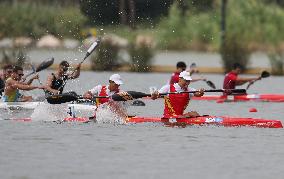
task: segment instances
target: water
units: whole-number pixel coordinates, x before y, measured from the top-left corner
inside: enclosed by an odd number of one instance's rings
[[[184,61],[188,65],[194,62],[200,67],[215,67],[222,68],[222,62],[220,54],[216,53],[193,52],[189,51],[182,52],[168,51],[158,51],[153,59],[153,65],[158,65],[175,66],[178,61]],[[62,60],[66,60],[72,63],[77,63],[77,60],[81,60],[85,55],[87,49],[81,48],[76,49],[78,50],[67,50],[65,49],[61,50],[55,49],[57,50],[51,49],[31,49],[26,51],[27,56],[29,61],[34,63],[38,63],[45,59],[49,58],[54,57],[56,64],[59,64]],[[270,67],[270,63],[269,59],[265,53],[257,52],[250,55],[250,62],[247,67],[255,67],[266,68]],[[121,55],[124,61],[129,61],[129,57],[126,52],[122,52]],[[83,64],[90,64],[90,60],[86,60]],[[0,53],[0,59],[2,59],[3,54]]]
[[[14,122],[1,120],[0,125],[0,169],[1,179],[32,179],[43,178],[54,179],[61,178],[65,179],[76,178],[135,178],[139,179],[148,178],[210,178],[228,179],[251,178],[264,179],[271,178],[282,179],[284,175],[283,171],[284,167],[284,129],[266,129],[242,127],[238,128],[212,127],[199,127],[171,128],[156,124],[123,125],[115,124],[101,124],[89,123],[85,124],[69,123],[60,124],[40,121],[32,122]],[[192,101],[189,106],[190,110],[196,110],[202,114],[226,115],[230,116],[255,117],[284,120],[284,103],[246,102],[217,104],[216,102]],[[171,74],[157,74],[120,73],[125,83],[121,89],[148,92],[150,86],[161,87],[168,79]],[[79,80],[68,83],[67,90],[71,89],[80,94],[99,83],[106,84],[111,73],[107,72],[83,72]],[[283,77],[273,77],[259,81],[252,86],[249,93],[283,93],[283,81]],[[162,114],[162,100],[145,100],[146,107],[132,107],[128,109],[129,114],[134,114],[146,116],[158,116]],[[221,87],[222,75],[205,75],[219,87]],[[207,87],[205,82],[198,82],[191,85],[196,88]],[[252,107],[258,108],[258,113],[252,113],[248,111]],[[32,92],[36,95],[44,95],[40,90]],[[43,82],[48,72],[43,72],[41,76]],[[44,108],[40,117],[44,118]]]

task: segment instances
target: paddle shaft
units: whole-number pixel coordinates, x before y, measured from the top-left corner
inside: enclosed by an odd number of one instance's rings
[[[87,59],[96,48],[99,44],[100,42],[100,38],[98,38],[89,48],[86,53],[84,58],[83,58],[79,64],[80,65]],[[63,80],[63,84],[57,89],[60,90],[66,85],[67,81],[66,79],[64,82]],[[76,71],[79,69],[75,69],[75,71],[74,69],[70,75],[72,77],[75,72]]]
[[[266,71],[263,71],[261,74],[259,79],[254,80],[250,82],[249,83],[246,88],[246,90],[248,90],[250,86],[256,82],[257,81],[261,80],[262,78],[266,78],[270,76],[270,73]]]
[[[131,91],[127,91],[127,94],[125,95],[115,94],[110,97],[115,101],[125,101],[140,98],[149,97],[153,95],[149,94],[148,94],[140,92]],[[239,93],[246,93],[246,90],[244,89],[214,89],[210,90],[204,90],[204,92],[222,92]],[[169,94],[174,94],[191,93],[195,93],[200,91],[185,91],[183,92],[174,92],[160,93],[159,96],[165,96]]]
[[[151,94],[141,93],[143,92],[130,91],[126,91],[128,92],[115,94],[111,96],[93,96],[91,100],[93,100],[97,98],[110,98],[115,101],[126,101],[135,99],[140,98],[153,96]],[[53,95],[49,96],[46,98],[49,103],[54,104],[59,104],[67,102],[75,101],[79,99],[83,99],[83,96],[78,95],[75,93],[63,93],[65,94]],[[236,89],[228,90],[220,89],[216,90],[212,89],[214,90],[206,90],[203,92],[227,92],[240,93],[244,93],[247,91],[244,89]],[[170,94],[192,93],[200,92],[198,91],[186,91],[184,92],[175,92],[161,93],[160,96],[164,96]]]

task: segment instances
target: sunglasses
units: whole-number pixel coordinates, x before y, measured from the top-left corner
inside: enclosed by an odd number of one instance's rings
[[[62,67],[62,69],[64,72],[68,71],[68,67]]]
[[[12,73],[14,71],[10,70],[7,70],[6,73]]]
[[[20,76],[24,76],[24,74],[17,74]]]
[[[192,82],[190,81],[192,80],[187,80],[183,78],[182,79],[188,83]]]
[[[113,81],[109,80],[109,83],[111,83],[115,85],[120,86],[120,84],[117,84]]]

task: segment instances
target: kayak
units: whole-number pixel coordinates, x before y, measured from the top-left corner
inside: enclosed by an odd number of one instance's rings
[[[133,123],[137,124],[138,123],[162,123],[166,125],[167,126],[183,126],[181,127],[197,125],[198,126],[209,126],[209,125],[229,127],[240,127],[244,126],[247,127],[270,128],[283,128],[283,126],[280,120],[261,119],[257,118],[244,118],[238,117],[216,116],[203,116],[188,118],[171,118],[149,117],[143,117],[136,116],[132,117],[129,117],[126,119],[126,123]],[[84,123],[92,121],[87,117],[67,117],[62,120],[62,122],[82,122]],[[19,121],[31,121],[31,119],[29,118],[24,118],[22,119],[14,119],[12,120]]]
[[[8,119],[19,120],[28,121],[36,108],[39,106],[44,104],[44,102],[0,102],[0,118],[3,119]],[[70,116],[78,115],[83,116],[92,116],[96,108],[97,107],[91,104],[72,103],[70,104],[66,104],[66,108],[61,110],[65,110]]]
[[[197,100],[203,100],[214,101],[212,100],[219,101],[233,101],[231,102],[240,101],[251,101],[270,102],[284,102],[284,94],[247,94],[245,95],[205,95],[201,97],[193,97],[190,99]]]
[[[270,128],[283,128],[281,121],[277,120],[264,119],[252,118],[230,117],[224,116],[203,116],[191,118],[180,117],[178,116],[173,116],[168,118],[154,117],[145,117],[134,116],[126,118],[126,123],[143,123],[147,122],[162,123],[169,126],[176,126],[199,125],[213,125],[229,127],[249,126],[253,127]],[[92,116],[96,108],[94,105],[82,104],[68,104],[68,108],[70,112],[70,116],[63,119],[61,122],[87,122],[92,121],[87,117],[78,117],[81,116]],[[44,102],[23,102],[21,103],[0,103],[0,109],[16,110],[16,111],[28,109],[33,109],[39,105]],[[8,119],[16,121],[31,121],[31,118],[22,115],[18,117],[13,116],[9,118],[2,118],[4,119]],[[2,112],[1,118],[3,114]]]
[[[29,118],[33,113],[35,108],[44,102],[1,102],[0,105],[0,118],[3,119],[20,118]]]
[[[203,116],[188,118],[183,117],[183,118],[170,118],[148,117],[140,117],[134,116],[136,117],[131,117],[127,119],[128,124],[129,123],[133,123],[152,122],[161,122],[167,125],[172,126],[177,126],[198,125],[202,125],[200,126],[209,125],[214,125],[228,127],[233,127],[248,126],[252,127],[269,128],[283,128],[282,124],[280,120],[271,120],[267,119],[249,118],[233,117],[221,116]]]
[[[38,105],[43,104],[43,102],[1,102],[0,105],[0,109],[12,110],[14,111],[27,110],[31,110],[35,109]]]
[[[126,119],[126,123],[163,123],[167,126],[185,126],[189,125],[190,126],[194,125],[205,126],[211,125],[229,127],[239,127],[244,126],[248,127],[269,128],[283,128],[282,124],[280,120],[272,120],[268,119],[250,118],[234,117],[220,116],[203,116],[188,118],[170,118],[150,117],[146,117],[132,116],[134,117],[129,117]],[[65,122],[87,122],[91,121],[89,118],[85,117],[68,117],[63,120]]]

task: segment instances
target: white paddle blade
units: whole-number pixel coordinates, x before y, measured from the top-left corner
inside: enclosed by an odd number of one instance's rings
[[[88,56],[94,51],[99,44],[100,42],[100,40],[99,39],[95,41],[90,47],[87,51]],[[86,54],[86,56],[87,56],[87,55]]]

